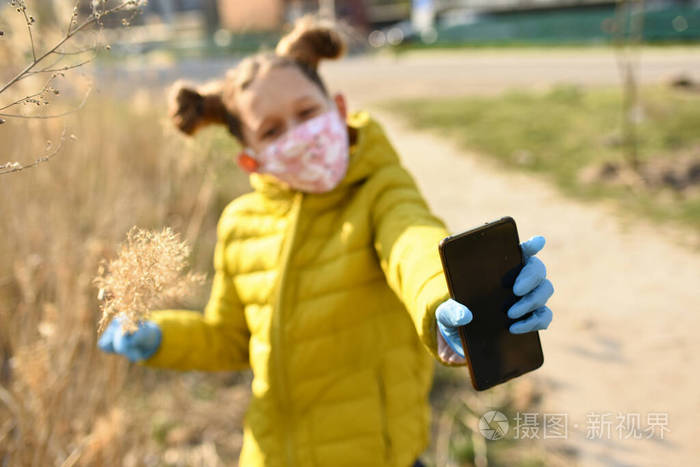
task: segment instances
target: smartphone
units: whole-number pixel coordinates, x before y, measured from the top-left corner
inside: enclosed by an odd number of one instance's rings
[[[484,390],[536,369],[543,365],[543,354],[538,332],[534,331],[522,334],[511,334],[508,327],[517,320],[507,317],[507,310],[520,298],[512,292],[515,279],[524,265],[516,224],[512,217],[505,217],[465,232],[447,237],[440,242],[439,249],[446,281],[452,298],[470,309],[474,318],[469,324],[458,328],[468,365],[473,387],[477,390]]]

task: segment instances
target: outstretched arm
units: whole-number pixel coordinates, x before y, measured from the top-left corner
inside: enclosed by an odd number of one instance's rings
[[[248,349],[250,335],[244,316],[243,307],[234,286],[233,277],[227,269],[225,258],[226,236],[220,225],[218,239],[214,256],[215,273],[210,298],[203,314],[195,311],[183,310],[161,310],[153,312],[150,319],[158,325],[162,331],[162,342],[157,352],[143,363],[148,366],[185,370],[204,370],[213,371],[242,369],[249,366]]]
[[[450,297],[443,271],[438,248],[439,242],[449,234],[443,222],[431,213],[412,177],[403,167],[397,165],[386,169],[389,173],[383,174],[390,180],[378,195],[372,209],[372,220],[374,228],[374,245],[379,257],[381,265],[389,285],[404,303],[413,321],[419,337],[429,351],[435,358],[439,359],[435,313],[437,306]]]

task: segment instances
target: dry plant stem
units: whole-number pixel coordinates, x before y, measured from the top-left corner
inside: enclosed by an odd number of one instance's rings
[[[3,118],[26,118],[46,119],[59,118],[78,111],[84,107],[93,88],[88,89],[79,105],[69,111],[47,115],[25,115],[13,113],[3,113],[2,111],[23,103],[40,102],[37,98],[41,96],[50,89],[50,85],[56,77],[63,76],[63,72],[81,67],[94,60],[97,54],[95,53],[89,58],[74,64],[61,67],[55,67],[67,56],[95,50],[94,46],[80,51],[66,52],[59,50],[66,42],[88,26],[94,23],[101,23],[102,18],[107,15],[115,13],[131,6],[138,6],[139,2],[135,0],[127,0],[107,10],[105,1],[101,3],[103,7],[101,13],[97,10],[99,4],[93,9],[93,13],[85,20],[74,28],[72,27],[76,19],[78,0],[74,5],[73,14],[70,19],[65,36],[43,54],[37,56],[32,29],[34,18],[27,14],[27,8],[23,1],[18,3],[18,7],[25,19],[29,35],[32,53],[32,61],[21,71],[0,88],[0,94],[21,80],[34,75],[45,73],[53,73],[40,91],[0,107],[0,124],[4,123]],[[65,127],[60,138],[60,144],[52,151],[36,159],[33,163],[26,165],[15,162],[0,164],[0,175],[18,172],[25,169],[34,167],[53,158],[60,150],[65,139]],[[40,69],[34,69],[50,55],[58,55],[58,59]]]
[[[79,55],[89,51],[94,51],[94,46],[93,48],[92,46],[87,48],[70,51],[63,51],[55,50],[53,53],[57,55],[69,56],[74,55]]]
[[[12,163],[0,164],[0,175],[16,172],[35,167],[42,163],[47,161],[54,157],[61,150],[66,138],[66,127],[64,126],[59,140],[59,144],[53,150],[41,157],[36,159],[33,163],[26,165],[22,165],[16,162]],[[70,136],[74,139],[74,134]]]
[[[53,63],[45,68],[38,70],[33,70],[28,72],[22,77],[18,81],[25,78],[38,74],[51,72],[56,73],[67,71],[78,68],[91,62],[96,58],[97,54],[93,54],[90,58],[83,61],[75,64],[69,65],[59,68],[52,68],[65,58],[65,55],[71,55],[69,54],[61,54],[58,60]],[[74,55],[82,54],[88,51],[94,51],[94,49],[85,49],[80,52],[76,52]],[[57,54],[59,52],[54,52]]]
[[[56,52],[58,48],[86,27],[98,21],[105,16],[122,10],[129,6],[137,5],[135,1],[131,0],[122,3],[116,6],[104,11],[98,17],[94,14],[90,15],[86,20],[73,29],[69,26],[68,31],[65,36],[46,52],[39,56],[34,55],[32,62],[0,88],[0,95],[27,74],[37,65],[50,55]],[[32,47],[34,50],[34,43],[32,38]]]
[[[2,107],[0,107],[0,111],[4,110],[8,108],[19,104],[23,102],[30,102],[36,97],[40,96],[50,88],[50,85],[53,81],[58,75],[52,75],[47,81],[41,89],[41,90],[33,94],[19,99],[13,102]],[[0,116],[8,116],[8,115],[0,113]]]
[[[86,103],[89,96],[92,91],[92,88],[89,88],[83,98],[80,104],[76,107],[70,110],[58,114],[44,115],[32,115],[10,114],[6,114],[0,113],[0,117],[22,118],[25,119],[49,119],[61,117],[74,113],[83,108]],[[22,99],[23,100],[29,97]]]
[[[436,465],[449,465],[449,453],[450,439],[455,421],[454,413],[457,411],[454,395],[440,415],[438,419],[437,431],[435,439],[436,451]]]
[[[63,67],[59,68],[51,68],[51,64],[49,68],[33,71],[31,71],[28,73],[35,74],[53,72],[60,72],[70,70],[84,65],[93,61],[96,56],[96,54],[90,58],[72,65],[67,65]]]
[[[33,23],[33,19],[28,16],[26,11],[26,7],[23,3],[20,8],[23,15],[25,19],[32,49],[32,55],[34,60],[36,61],[36,54],[32,31],[31,28],[31,24]]]

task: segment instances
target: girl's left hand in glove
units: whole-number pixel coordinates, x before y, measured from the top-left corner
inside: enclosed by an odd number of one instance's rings
[[[546,240],[541,236],[536,236],[520,244],[525,264],[515,281],[513,289],[514,294],[521,297],[507,312],[510,319],[517,319],[533,311],[529,317],[517,321],[510,326],[510,332],[516,334],[546,329],[552,320],[553,315],[551,309],[545,305],[554,292],[552,284],[546,277],[546,268],[542,261],[533,256],[543,248]],[[452,363],[463,363],[465,359],[457,327],[468,324],[472,319],[472,313],[467,307],[452,299],[448,299],[437,307],[436,314],[438,333],[438,353],[445,362]]]
[[[98,341],[98,347],[103,351],[107,353],[115,353],[123,355],[132,362],[138,362],[149,358],[156,353],[161,343],[162,337],[162,333],[159,327],[156,323],[149,321],[139,322],[138,329],[132,333],[122,331],[122,319],[118,317],[111,321]]]

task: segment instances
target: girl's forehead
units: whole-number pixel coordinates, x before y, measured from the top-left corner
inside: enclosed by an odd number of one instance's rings
[[[255,127],[267,117],[282,114],[305,101],[322,101],[326,99],[318,86],[311,81],[299,70],[293,66],[285,66],[266,69],[257,75],[248,87],[239,94],[237,101],[239,109],[243,117],[251,126]]]

